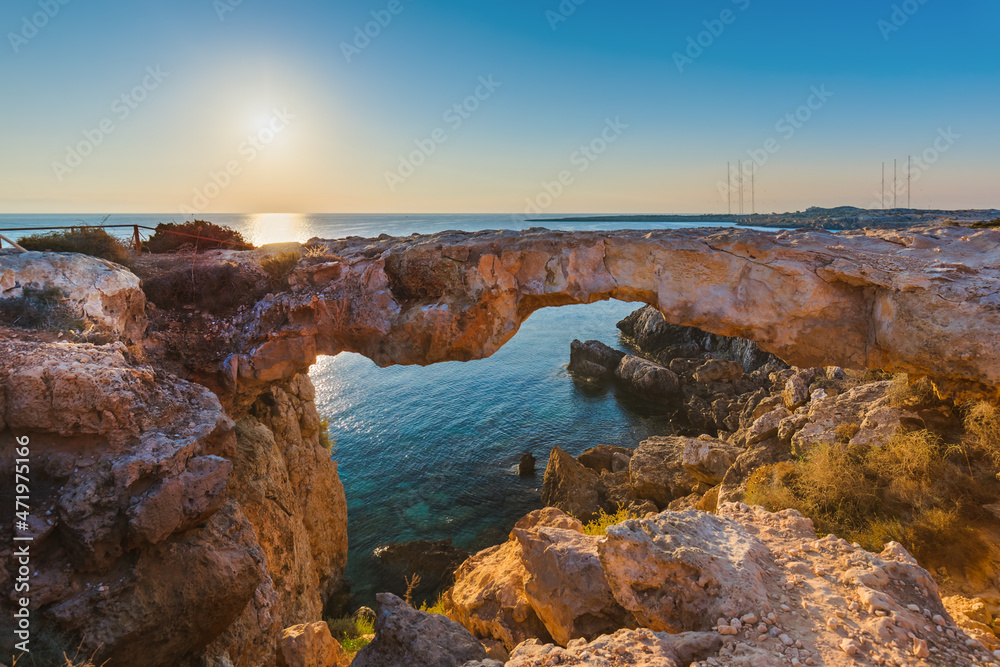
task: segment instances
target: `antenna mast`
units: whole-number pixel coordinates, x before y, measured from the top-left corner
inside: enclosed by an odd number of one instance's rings
[[[884,211],[886,207],[885,202],[884,190],[885,184],[885,163],[883,160],[882,167],[882,187],[881,185],[882,190],[881,199],[882,208]]]
[[[751,172],[752,180],[752,200],[751,215],[755,215],[755,169]]]
[[[727,162],[727,202],[728,214],[731,215],[732,214],[731,195],[731,162]]]
[[[738,161],[738,165],[739,195],[739,214],[742,215],[743,213],[743,204],[744,200],[743,191],[743,182],[742,161]]]
[[[908,156],[907,179],[907,209],[911,208],[911,168],[912,156]]]
[[[894,169],[893,192],[894,197],[893,202],[893,209],[895,210],[897,207],[898,185],[897,172],[897,161],[898,160],[894,159]]]

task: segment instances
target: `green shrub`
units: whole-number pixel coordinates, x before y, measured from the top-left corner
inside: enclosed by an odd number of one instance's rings
[[[971,228],[981,229],[986,228],[995,228],[1000,227],[1000,218],[989,221],[978,222],[971,225]]]
[[[148,299],[160,308],[176,310],[191,307],[217,315],[228,314],[240,307],[253,305],[267,293],[266,281],[262,277],[236,264],[225,263],[214,265],[196,265],[178,269],[144,280],[143,289]]]
[[[372,640],[367,636],[373,635],[375,631],[374,625],[371,620],[360,616],[355,617],[327,618],[326,622],[334,639],[341,643],[346,652],[353,654],[357,652]]]
[[[288,278],[297,266],[301,257],[300,253],[296,251],[287,251],[279,254],[267,257],[261,262],[261,267],[268,276],[270,280],[270,285],[271,289],[276,291],[285,290],[289,288]]]
[[[22,296],[0,300],[0,323],[13,327],[36,330],[59,331],[83,327],[83,324],[63,302],[64,293],[56,287],[40,288],[27,286],[22,289]]]
[[[103,228],[84,227],[79,229],[30,236],[19,239],[18,243],[27,250],[32,251],[70,252],[88,255],[108,260],[123,265],[128,265],[133,257],[123,242],[107,233]]]
[[[319,442],[332,456],[335,449],[335,440],[330,436],[328,420],[324,419],[320,421],[319,438]]]
[[[600,508],[598,515],[590,522],[584,524],[584,533],[588,535],[605,535],[608,527],[630,519],[637,519],[642,517],[630,509],[620,505],[617,511],[613,514],[609,514]]]
[[[420,605],[419,610],[426,613],[437,614],[447,616],[445,609],[444,594],[440,593],[434,604],[430,605],[425,602]]]
[[[143,246],[153,253],[168,253],[186,249],[196,250],[198,252],[217,249],[244,250],[253,248],[240,233],[230,228],[205,221],[197,220],[192,222],[178,223],[159,223],[152,237]]]

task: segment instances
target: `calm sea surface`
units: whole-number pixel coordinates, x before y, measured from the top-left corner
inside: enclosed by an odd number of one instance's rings
[[[352,354],[321,358],[311,371],[320,414],[328,421],[349,506],[349,574],[359,603],[370,604],[383,583],[376,580],[371,567],[371,553],[380,543],[451,537],[456,545],[472,551],[503,541],[516,519],[540,505],[541,475],[551,448],[556,445],[575,455],[596,444],[635,446],[640,440],[668,429],[666,414],[610,389],[598,390],[575,383],[565,370],[572,339],[597,339],[618,346],[617,322],[639,306],[615,302],[541,310],[528,320],[511,342],[489,359],[465,363],[454,362],[425,367],[378,368],[368,359]],[[608,223],[529,223],[503,215],[207,215],[211,221],[237,228],[254,244],[351,236],[405,235],[449,230],[520,229],[533,225],[568,230],[622,229]],[[0,228],[101,223],[102,216],[20,216],[0,215]],[[109,218],[108,223],[149,225],[183,220],[180,216],[120,215]],[[526,450],[539,458],[539,474],[524,480],[516,474],[517,461]],[[629,228],[652,229],[690,227],[684,224],[648,225],[632,223]]]

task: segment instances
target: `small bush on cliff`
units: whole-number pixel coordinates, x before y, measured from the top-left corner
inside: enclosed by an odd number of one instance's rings
[[[22,289],[22,295],[14,298],[0,299],[0,324],[25,329],[55,331],[82,328],[82,324],[63,303],[64,293],[59,288],[36,288],[28,286]]]
[[[375,630],[373,622],[369,619],[362,616],[355,617],[327,618],[326,622],[333,636],[348,653],[355,653],[371,641],[370,636],[374,634]]]
[[[630,519],[636,519],[642,517],[628,508],[619,505],[618,511],[613,514],[609,514],[600,508],[598,515],[593,521],[589,522],[584,525],[584,533],[588,535],[605,535],[608,527]]]
[[[332,455],[334,454],[335,446],[335,440],[330,436],[328,420],[324,419],[320,421],[319,438],[319,443]]]
[[[253,249],[253,246],[246,241],[242,234],[233,229],[206,221],[196,220],[192,222],[179,223],[161,223],[157,225],[156,230],[144,247],[153,253],[167,253],[190,249],[199,252],[218,249],[237,250]]]
[[[261,263],[261,267],[268,276],[270,280],[270,288],[275,291],[289,289],[288,278],[297,266],[301,257],[300,253],[296,251],[287,251],[279,254],[265,258]]]
[[[217,315],[226,314],[242,306],[253,305],[267,293],[266,277],[235,264],[226,263],[208,265],[194,265],[167,272],[144,281],[143,289],[148,299],[160,308],[177,310],[190,307]]]
[[[119,240],[100,228],[85,228],[30,236],[19,239],[18,243],[27,250],[32,251],[70,252],[88,255],[104,259],[127,266],[131,263],[132,255],[128,248]]]
[[[821,532],[832,533],[877,552],[891,539],[900,542],[928,567],[979,560],[985,553],[985,545],[973,529],[979,507],[997,493],[996,483],[980,472],[982,466],[973,467],[964,448],[945,445],[938,436],[926,431],[900,432],[879,446],[851,446],[842,443],[818,446],[797,461],[776,464],[759,469],[748,480],[746,502],[761,505],[772,511],[793,508],[813,519]],[[994,470],[990,462],[985,469]]]
[[[970,437],[972,448],[991,459],[995,467],[1000,468],[1000,410],[995,406],[986,402],[977,402],[966,407],[964,422],[966,430]]]

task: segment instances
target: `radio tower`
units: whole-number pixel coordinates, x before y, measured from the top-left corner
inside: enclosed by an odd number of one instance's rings
[[[738,161],[739,195],[739,214],[742,216],[744,208],[743,178],[742,165],[742,161]]]
[[[893,193],[894,197],[893,202],[894,203],[893,207],[894,211],[897,207],[898,186],[897,171],[897,161],[898,160],[894,159],[894,172],[893,189]]]
[[[907,208],[910,209],[911,207],[911,166],[912,156],[908,156],[907,179]]]
[[[752,200],[751,215],[755,215],[755,168],[752,172]]]
[[[882,167],[882,180],[881,193],[882,191],[881,198],[882,208],[884,211],[886,207],[885,202],[884,192],[885,182],[885,163],[883,160]]]
[[[730,216],[732,212],[731,199],[731,162],[727,162],[727,203],[728,213]]]

